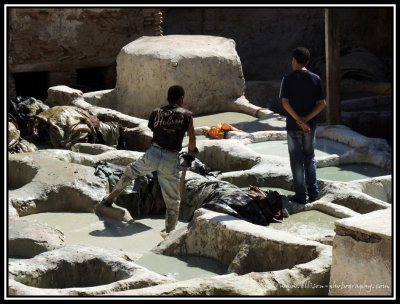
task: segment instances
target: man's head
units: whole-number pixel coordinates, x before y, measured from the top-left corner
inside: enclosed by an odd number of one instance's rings
[[[303,47],[298,47],[294,49],[292,53],[292,57],[296,62],[299,66],[305,67],[308,63],[310,59],[310,53],[308,49]]]
[[[169,103],[175,103],[180,105],[183,103],[183,99],[185,94],[184,88],[178,85],[173,85],[175,86],[171,86],[168,91],[168,98],[167,98]]]

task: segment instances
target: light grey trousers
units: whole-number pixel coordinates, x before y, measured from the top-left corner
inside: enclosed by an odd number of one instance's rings
[[[156,171],[166,208],[165,226],[167,234],[176,227],[179,218],[180,198],[179,184],[180,180],[179,155],[178,152],[171,152],[153,145],[139,158],[134,162],[128,165],[124,172],[126,176],[133,180],[140,176]]]

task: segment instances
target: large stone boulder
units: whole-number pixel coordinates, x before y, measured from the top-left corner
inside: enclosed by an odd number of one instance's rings
[[[150,113],[154,108],[167,104],[167,92],[169,87],[176,84],[182,85],[186,92],[184,106],[196,114],[194,115],[223,112],[229,108],[228,104],[233,102],[240,97],[244,95],[245,85],[240,58],[236,52],[234,40],[221,37],[196,35],[169,35],[171,36],[150,37],[144,36],[134,41],[122,48],[117,58],[117,81],[115,90],[116,96],[115,105],[110,105],[110,107],[129,115],[147,119]]]

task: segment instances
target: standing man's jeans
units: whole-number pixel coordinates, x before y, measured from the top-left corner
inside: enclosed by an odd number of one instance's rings
[[[302,131],[294,131],[288,130],[287,133],[288,147],[290,159],[290,163],[293,176],[293,184],[296,197],[305,201],[307,198],[307,193],[311,197],[316,197],[319,192],[316,174],[316,162],[314,153],[316,137],[314,128],[309,134],[306,134]]]
[[[178,221],[180,204],[180,197],[179,184],[180,180],[179,161],[179,156],[178,152],[171,152],[162,148],[153,145],[141,157],[131,164],[125,169],[124,174],[131,179],[134,179],[152,172],[157,171],[158,182],[159,182],[166,207],[166,216],[165,220],[166,232],[168,233],[175,228]]]

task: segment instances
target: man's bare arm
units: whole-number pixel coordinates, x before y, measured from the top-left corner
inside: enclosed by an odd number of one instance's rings
[[[284,98],[282,98],[282,105],[285,110],[297,121],[300,121],[301,119],[300,115],[299,117],[298,115],[291,106],[288,99]]]
[[[282,98],[282,105],[285,110],[295,119],[298,125],[304,132],[309,133],[310,133],[311,130],[310,127],[304,119],[299,116],[294,110],[290,104],[288,99],[284,98]]]

